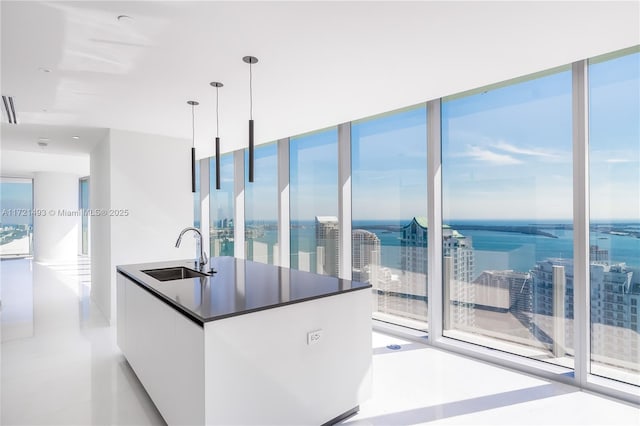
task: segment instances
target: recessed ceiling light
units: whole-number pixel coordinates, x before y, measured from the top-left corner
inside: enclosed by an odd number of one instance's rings
[[[72,136],[72,139],[77,140],[81,139],[80,138],[79,136]]]
[[[133,22],[134,20],[131,16],[123,14],[116,17],[119,22]]]
[[[38,139],[37,144],[39,146],[43,148],[47,146],[49,142],[49,139],[47,138],[42,138],[42,137]]]
[[[52,69],[44,67],[40,67],[37,69],[41,72],[46,73],[50,73]]]

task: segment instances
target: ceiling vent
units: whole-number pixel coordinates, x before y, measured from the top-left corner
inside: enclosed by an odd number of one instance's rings
[[[15,111],[13,97],[9,96],[2,95],[2,98],[5,112],[7,117],[10,124],[17,124],[17,119]]]

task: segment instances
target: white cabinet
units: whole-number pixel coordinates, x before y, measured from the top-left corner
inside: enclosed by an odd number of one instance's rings
[[[118,310],[117,335],[118,344],[140,381],[167,423],[171,425],[187,424],[191,425],[204,424],[204,343],[203,328],[190,320],[121,274],[117,276],[117,306]]]
[[[201,326],[118,272],[117,302],[118,314],[118,343],[136,374],[167,423],[173,425],[320,425],[354,408],[370,396],[371,376],[371,344],[370,293],[368,289],[334,295],[213,320]]]
[[[321,425],[354,408],[370,397],[372,357],[370,291],[366,289],[297,303],[206,323],[205,334],[206,419],[208,425]],[[320,338],[315,343],[309,344],[308,333],[320,330]]]
[[[117,272],[116,297],[116,307],[117,311],[116,320],[117,343],[123,353],[126,353],[125,338],[126,311],[125,306],[125,295],[127,279]]]

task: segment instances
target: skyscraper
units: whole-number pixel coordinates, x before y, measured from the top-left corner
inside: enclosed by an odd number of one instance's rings
[[[591,296],[591,344],[592,358],[597,359],[599,363],[626,367],[637,364],[640,354],[640,330],[637,311],[640,300],[640,270],[629,268],[623,263],[608,265],[603,260],[605,250],[591,250],[592,256],[595,251],[601,252],[591,261],[590,272]],[[556,353],[560,346],[572,351],[573,345],[573,295],[574,285],[572,260],[562,259],[548,259],[537,263],[535,268],[531,271],[533,282],[532,294],[534,334],[538,341],[548,345],[557,357],[565,353]],[[563,324],[563,331],[558,328],[559,322]]]
[[[445,307],[445,317],[454,319],[457,324],[473,324],[473,311],[474,301],[473,288],[474,254],[471,240],[444,224],[443,229],[443,276],[445,284],[445,290],[450,298]],[[401,242],[401,265],[404,274],[399,292],[403,295],[406,304],[415,305],[415,300],[427,301],[427,286],[426,279],[428,267],[427,256],[428,226],[426,217],[414,217],[411,222],[403,227]],[[406,307],[407,311],[411,312],[410,307]]]
[[[375,285],[377,284],[378,269],[380,265],[380,240],[376,234],[362,229],[356,229],[352,231],[352,278],[354,281],[369,282]]]
[[[592,331],[591,344],[592,358],[601,363],[620,366],[622,360],[625,368],[635,365],[637,370],[638,362],[640,358],[640,329],[638,321],[638,306],[640,302],[640,270],[627,267],[624,263],[609,265],[591,263],[591,313]]]
[[[465,327],[473,327],[475,323],[475,286],[473,282],[475,258],[471,239],[452,229],[447,225],[443,225],[443,277],[445,293],[445,325],[458,328]]]
[[[334,216],[316,216],[315,220],[316,232],[316,258],[317,266],[316,273],[325,275],[338,276],[339,272],[339,225],[338,218]]]
[[[608,250],[601,249],[596,245],[590,245],[590,263],[609,263],[609,254]]]

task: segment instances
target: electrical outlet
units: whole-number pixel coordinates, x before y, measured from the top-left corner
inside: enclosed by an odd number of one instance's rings
[[[308,332],[307,337],[307,344],[310,345],[318,343],[321,339],[322,335],[322,330],[320,329]]]

